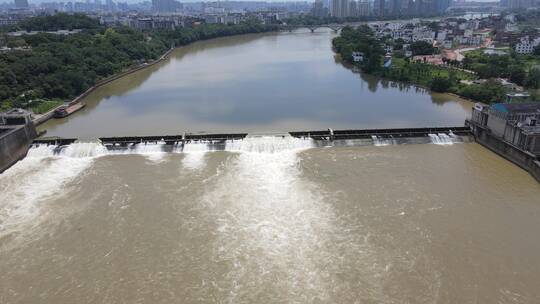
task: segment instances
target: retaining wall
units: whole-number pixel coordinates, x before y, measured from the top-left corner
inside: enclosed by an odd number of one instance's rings
[[[540,161],[537,156],[527,151],[525,151],[506,142],[491,134],[488,130],[471,123],[474,136],[476,141],[496,153],[527,171],[540,183]]]
[[[0,134],[0,174],[21,159],[25,157],[31,144],[33,139],[37,137],[37,133],[35,127],[32,123],[26,124],[28,125],[14,126],[7,131]]]

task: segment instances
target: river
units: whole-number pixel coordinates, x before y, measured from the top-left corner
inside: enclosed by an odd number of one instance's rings
[[[82,111],[64,120],[52,120],[42,126],[50,136],[75,137],[87,139],[105,136],[179,134],[186,132],[280,132],[312,129],[323,129],[442,126],[461,126],[472,105],[455,97],[442,94],[431,94],[422,89],[381,80],[368,76],[353,73],[334,58],[331,46],[332,33],[322,29],[313,34],[306,29],[299,32],[289,33],[239,36],[201,42],[176,50],[167,61],[131,75],[100,88],[86,99],[87,107]]]
[[[445,125],[462,125],[471,105],[451,97],[397,86],[355,74],[334,61],[329,45],[331,32],[253,35],[202,42],[177,51],[171,60],[103,87],[88,98],[88,108],[66,120],[51,121],[46,126],[50,134],[90,139],[63,148],[43,146],[31,149],[28,156],[0,176],[0,303],[536,303],[540,302],[540,244],[536,239],[540,226],[540,186],[528,173],[475,143],[439,142],[424,144],[316,147],[312,141],[285,137],[257,136],[226,144],[225,151],[210,151],[206,145],[193,143],[174,153],[163,153],[158,145],[142,146],[130,151],[109,151],[92,139],[104,135],[178,133],[183,130],[242,130],[268,132],[292,129]]]

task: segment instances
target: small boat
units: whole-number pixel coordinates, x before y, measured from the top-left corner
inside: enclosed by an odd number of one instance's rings
[[[54,111],[54,117],[57,118],[64,118],[85,107],[85,103],[79,102],[75,103],[66,105],[60,107]]]

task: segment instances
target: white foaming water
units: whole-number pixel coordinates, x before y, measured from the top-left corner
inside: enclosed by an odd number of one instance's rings
[[[269,154],[287,151],[297,151],[314,147],[314,142],[310,139],[301,139],[289,136],[262,136],[260,137],[247,137],[243,140],[231,141],[227,142],[226,147],[226,151],[243,152],[264,153]]]
[[[395,144],[395,141],[391,139],[386,139],[378,137],[374,135],[372,135],[373,144],[376,146],[385,146]]]
[[[203,203],[219,225],[217,229],[216,254],[215,258],[218,263],[230,263],[234,266],[218,288],[226,292],[222,296],[228,302],[234,303],[243,297],[240,292],[250,285],[260,289],[269,288],[282,291],[284,297],[298,300],[300,290],[312,297],[326,298],[328,291],[313,259],[323,253],[318,251],[320,233],[330,230],[328,217],[332,214],[321,210],[321,198],[304,187],[298,179],[299,172],[296,151],[290,150],[276,151],[285,148],[283,145],[273,146],[274,140],[267,138],[254,139],[259,145],[250,140],[227,150],[242,151],[227,162],[223,175],[219,177],[216,184],[211,186],[203,198]],[[278,282],[270,278],[278,274],[282,277]],[[273,281],[272,286],[264,286]]]
[[[224,162],[222,171],[209,183],[202,199],[202,207],[212,221],[217,223],[214,256],[216,264],[228,265],[229,269],[224,279],[217,282],[221,294],[217,296],[225,302],[258,302],[257,294],[278,291],[272,301],[301,303],[328,302],[339,293],[333,283],[343,266],[341,262],[348,259],[344,256],[365,262],[368,267],[361,267],[368,273],[376,261],[368,245],[353,242],[350,234],[338,224],[339,220],[328,200],[333,194],[324,192],[318,185],[304,178],[299,153],[312,146],[310,142],[288,138],[285,145],[276,138],[251,138],[232,147],[228,146],[227,151],[240,151]],[[377,285],[377,279],[370,274],[371,284]],[[334,242],[340,240],[330,247],[328,242]],[[243,291],[252,290],[249,295]],[[210,273],[208,279],[212,280]]]
[[[193,170],[201,169],[205,164],[204,160],[206,152],[210,151],[209,145],[205,143],[194,142],[192,143],[186,143],[184,146],[182,151],[185,153],[184,157],[182,160],[184,167],[188,169]]]
[[[143,143],[132,146],[133,149],[130,152],[134,154],[139,154],[144,156],[148,159],[155,162],[159,162],[163,161],[166,154],[163,148],[165,147],[165,142],[159,142],[155,144],[147,144]],[[123,152],[119,154],[124,154]]]
[[[429,134],[430,139],[433,144],[442,145],[452,145],[453,143],[452,137],[444,133],[439,133],[437,134]]]
[[[82,158],[78,159],[61,157],[51,158],[29,155],[23,160],[19,162],[7,171],[0,175],[0,191],[2,194],[0,197],[0,238],[12,232],[26,230],[30,226],[35,226],[41,222],[40,216],[43,212],[42,202],[49,198],[60,195],[67,189],[64,188],[92,164],[92,158]],[[38,155],[45,152],[43,147],[34,152]]]
[[[104,146],[96,142],[89,143],[74,143],[67,146],[62,147],[50,145],[40,145],[32,147],[28,152],[28,157],[52,157],[75,158],[90,158],[99,157],[111,153]]]

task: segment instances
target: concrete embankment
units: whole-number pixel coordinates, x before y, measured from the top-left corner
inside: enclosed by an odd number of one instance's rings
[[[470,121],[472,131],[476,141],[485,147],[522,168],[528,172],[540,183],[540,159],[535,155],[527,151],[525,151],[506,142],[494,136],[486,129],[471,122]]]
[[[31,144],[33,139],[37,137],[36,129],[31,122],[24,125],[14,126],[8,126],[0,128],[0,174],[21,159],[25,157]]]

